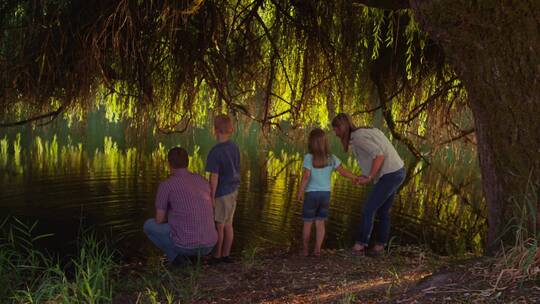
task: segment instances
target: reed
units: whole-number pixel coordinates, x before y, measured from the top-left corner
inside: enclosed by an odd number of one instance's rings
[[[0,222],[0,284],[5,287],[0,290],[0,301],[5,302],[9,301],[17,303],[107,303],[112,302],[113,286],[112,274],[116,266],[112,253],[103,241],[98,240],[95,234],[87,234],[80,239],[80,246],[78,255],[73,257],[66,265],[62,265],[58,259],[51,255],[40,252],[34,245],[35,241],[51,235],[33,235],[37,223],[27,224],[16,218],[7,217]],[[73,278],[69,276],[67,271],[71,266],[73,270]]]
[[[502,247],[500,252],[497,257],[497,261],[491,274],[495,279],[493,285],[496,289],[506,286],[519,285],[523,284],[524,282],[538,280],[540,277],[540,232],[537,227],[538,205],[538,189],[530,182],[524,194],[521,198],[514,199],[516,214],[507,226],[506,232],[509,230],[515,232],[515,244],[510,248]]]

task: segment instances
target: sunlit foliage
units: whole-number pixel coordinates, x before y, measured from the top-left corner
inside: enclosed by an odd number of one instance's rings
[[[449,89],[443,85],[452,77],[438,50],[419,29],[410,11],[405,10],[391,12],[355,5],[347,1],[313,1],[301,2],[279,1],[128,1],[1,1],[0,67],[3,71],[2,82],[8,85],[0,91],[3,113],[17,114],[4,117],[4,125],[13,122],[14,117],[22,120],[44,112],[48,114],[35,120],[40,124],[65,112],[72,119],[84,119],[88,106],[104,106],[111,121],[129,118],[133,126],[142,127],[155,123],[156,129],[165,132],[183,131],[190,125],[202,126],[207,122],[209,112],[231,111],[240,113],[266,126],[277,126],[285,119],[294,127],[313,123],[325,128],[335,112],[345,111],[356,114],[358,122],[370,123],[370,116],[359,113],[389,102],[401,104],[392,113],[396,121],[410,116],[425,121],[425,116],[408,112],[405,108],[422,110],[439,100],[444,104]],[[384,69],[389,100],[381,100],[374,89],[373,72]],[[395,127],[401,133],[409,132],[408,125]],[[442,90],[433,100],[425,102],[437,90]]]

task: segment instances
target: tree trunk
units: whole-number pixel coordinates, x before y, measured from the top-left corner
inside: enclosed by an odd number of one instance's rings
[[[540,224],[538,213],[538,191],[540,187],[540,0],[526,0],[500,1],[441,0],[437,1],[411,1],[411,7],[422,27],[444,50],[448,60],[465,86],[469,96],[469,104],[474,116],[483,189],[488,208],[488,253],[500,248],[501,241],[507,243],[515,241],[517,228],[529,228],[528,233],[534,232]],[[509,226],[517,220],[526,220],[519,226]],[[524,207],[529,218],[523,219]]]

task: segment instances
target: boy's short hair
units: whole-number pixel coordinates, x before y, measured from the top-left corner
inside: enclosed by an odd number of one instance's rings
[[[214,127],[218,133],[225,134],[230,134],[233,132],[233,128],[232,119],[227,115],[223,114],[219,114],[214,117]]]
[[[168,161],[171,167],[175,169],[186,168],[188,167],[189,163],[189,157],[187,151],[183,148],[179,147],[175,147],[171,149],[170,149],[168,153]]]

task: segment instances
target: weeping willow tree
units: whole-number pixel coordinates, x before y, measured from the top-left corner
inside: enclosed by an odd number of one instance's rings
[[[500,236],[504,240],[512,240],[514,229],[508,229],[508,223],[516,218],[516,210],[523,209],[527,215],[529,231],[538,236],[540,225],[540,201],[538,194],[540,187],[540,78],[540,1],[411,1],[411,6],[424,30],[443,48],[450,64],[464,85],[469,96],[469,104],[474,117],[483,188],[488,205],[489,241],[492,246],[496,245]]]
[[[527,192],[526,185],[538,184],[538,109],[538,12],[538,4],[528,1],[504,3],[494,0],[471,3],[446,1],[290,1],[281,0],[194,1],[0,0],[0,63],[2,86],[0,90],[1,127],[29,124],[46,124],[61,115],[75,111],[83,114],[97,100],[120,109],[140,128],[151,122],[162,132],[182,132],[192,125],[204,123],[207,111],[225,111],[255,121],[266,131],[279,129],[286,123],[291,129],[310,124],[326,125],[336,112],[350,112],[358,123],[370,123],[374,112],[379,110],[393,137],[405,144],[418,162],[429,163],[429,152],[422,152],[420,146],[440,147],[455,140],[477,141],[489,218],[489,243],[494,244],[514,214],[512,201]]]

